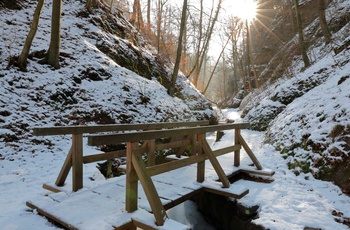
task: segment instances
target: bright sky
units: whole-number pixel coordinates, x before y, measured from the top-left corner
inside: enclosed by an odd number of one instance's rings
[[[231,14],[238,17],[242,19],[248,19],[246,20],[251,21],[255,18],[256,14],[256,8],[257,6],[255,1],[253,0],[237,0],[231,1],[233,0],[227,0],[229,1],[224,1],[224,8],[228,14]]]

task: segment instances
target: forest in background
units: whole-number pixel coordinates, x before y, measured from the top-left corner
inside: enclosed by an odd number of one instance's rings
[[[327,22],[326,15],[326,10],[332,4],[338,4],[328,0],[306,1],[286,0],[282,1],[272,0],[256,0],[256,17],[249,21],[241,16],[235,16],[227,6],[228,2],[224,0],[215,0],[211,1],[197,0],[179,2],[168,0],[90,0],[84,3],[89,12],[101,4],[107,13],[121,15],[154,47],[156,54],[162,61],[174,63],[172,79],[167,88],[175,84],[179,69],[207,98],[221,106],[238,107],[242,98],[254,89],[266,86],[285,76],[292,77],[293,73],[289,69],[292,62],[300,55],[304,61],[306,67],[316,60],[312,53],[307,54],[307,50],[318,38],[323,37],[325,44],[332,43],[331,35],[343,27],[348,21],[348,16]],[[6,7],[15,9],[21,6],[22,2],[4,0],[1,4]],[[58,56],[49,58],[47,54],[45,62],[56,59],[54,66],[58,67]],[[311,24],[313,28],[308,34],[303,35],[303,29]],[[58,45],[51,45],[48,53],[59,52],[52,49]],[[44,1],[38,1],[37,9],[43,6]],[[52,39],[57,36],[58,27],[55,32],[52,31]],[[23,66],[25,62],[19,58],[19,65]],[[296,34],[300,34],[299,40],[295,40]],[[57,4],[62,4],[61,0],[53,2]],[[51,24],[57,25],[59,18]],[[105,23],[107,27],[112,26]]]

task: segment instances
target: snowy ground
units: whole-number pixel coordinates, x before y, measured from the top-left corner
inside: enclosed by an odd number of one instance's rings
[[[343,195],[339,189],[331,183],[317,180],[310,175],[302,174],[297,176],[289,170],[284,159],[269,145],[262,145],[263,133],[254,131],[244,130],[242,134],[257,156],[263,167],[275,170],[274,183],[267,184],[245,181],[236,182],[249,188],[250,193],[239,201],[246,205],[260,205],[259,219],[253,220],[258,224],[270,229],[302,229],[309,227],[324,229],[349,229],[344,225],[336,222],[332,212],[342,213],[344,217],[350,217],[350,197]],[[65,139],[60,142],[61,153],[54,153],[44,148],[36,158],[27,157],[14,161],[4,160],[0,161],[0,207],[0,227],[7,230],[22,229],[36,230],[45,229],[58,229],[45,219],[26,207],[25,202],[35,196],[47,193],[41,187],[43,183],[55,180],[69,146],[69,140]],[[192,204],[187,203],[173,212],[170,216],[189,225],[197,224],[196,229],[205,229],[197,226],[202,222],[197,216],[195,208]],[[88,181],[88,177],[93,177],[96,181],[101,180],[95,165],[84,165],[84,178]],[[232,144],[233,133],[228,131],[221,141],[212,145],[214,149]],[[238,112],[232,110],[223,110],[224,114],[230,119],[239,120]],[[185,218],[179,214],[184,209],[194,211],[189,214]],[[242,164],[247,164],[251,160],[243,153],[242,158]],[[90,151],[89,147],[84,147],[86,152]],[[224,165],[228,162],[220,162]]]

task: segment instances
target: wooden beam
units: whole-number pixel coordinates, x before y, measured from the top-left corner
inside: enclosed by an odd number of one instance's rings
[[[202,143],[203,149],[206,155],[210,161],[220,180],[225,188],[229,188],[230,187],[230,183],[225,173],[217,159],[213,153],[209,145],[205,139],[204,138]]]
[[[257,169],[262,170],[262,167],[260,163],[256,157],[253,152],[249,147],[247,143],[245,141],[241,135],[239,135],[239,139],[240,143],[243,147],[247,153],[249,157],[250,157],[254,164],[257,168]]]
[[[240,149],[241,147],[241,145],[233,145],[235,146],[231,146],[216,150],[212,151],[216,157],[229,153],[231,153],[235,151]]]
[[[263,176],[272,176],[276,173],[272,170],[265,169],[259,170],[255,168],[250,169],[248,168],[241,168],[240,171],[241,172],[249,174],[253,174]]]
[[[159,174],[170,171],[186,166],[200,162],[206,160],[206,156],[204,155],[198,155],[191,157],[187,157],[183,159],[180,159],[176,161],[173,161],[150,167],[147,168],[147,170],[150,176],[158,175]]]
[[[46,189],[52,192],[56,193],[63,192],[61,190],[50,185],[44,183],[42,187],[45,189]]]
[[[82,134],[73,134],[72,137],[72,181],[73,191],[75,192],[82,188],[83,188],[83,138]]]
[[[239,193],[231,191],[226,191],[222,189],[217,189],[209,187],[204,186],[203,189],[204,191],[216,194],[222,196],[238,199],[242,198],[243,197],[249,193],[249,189],[247,189]]]
[[[158,123],[136,124],[118,124],[108,125],[86,126],[68,126],[46,127],[35,127],[33,130],[33,135],[36,136],[63,135],[70,134],[76,134],[91,133],[120,131],[135,130],[144,130],[159,129],[179,127],[191,127],[196,126],[209,125],[209,121],[196,121],[192,122],[168,122]]]
[[[32,209],[38,210],[37,211],[38,213],[44,216],[50,220],[52,220],[54,222],[58,223],[67,229],[72,230],[77,230],[79,229],[75,227],[68,223],[67,223],[60,219],[52,215],[48,212],[45,211],[39,207],[33,204],[29,201],[27,201],[26,204],[26,206]]]
[[[238,167],[240,164],[240,149],[236,149],[234,152],[234,166]],[[240,134],[240,129],[235,129],[234,142],[235,145],[237,146],[241,146],[240,143],[240,138],[239,140]]]
[[[64,186],[65,182],[66,179],[72,166],[72,151],[73,153],[72,145],[67,156],[62,167],[58,176],[55,183],[58,186]]]
[[[205,161],[199,161],[197,164],[197,182],[203,182],[205,178]],[[198,134],[196,138],[197,138],[198,143],[198,147],[197,152],[198,156],[205,154],[203,151],[203,141],[205,141],[206,135],[204,134]]]
[[[136,171],[135,171],[132,159],[133,150],[138,148],[138,143],[134,142],[134,143],[127,142],[127,149],[126,154],[127,152],[126,171],[126,191],[125,208],[127,212],[132,212],[137,210],[138,206],[138,179]]]
[[[141,154],[137,154],[133,151],[131,155],[132,159],[132,163],[139,179],[141,183],[151,208],[156,220],[156,224],[159,226],[163,226],[166,217],[166,213],[164,208],[159,197],[158,193],[150,176],[147,171],[143,161],[142,162]]]
[[[122,225],[118,226],[114,226],[112,227],[116,230],[136,230],[136,226],[134,225],[132,219],[131,221]]]
[[[83,156],[83,163],[86,164],[95,162],[99,161],[108,160],[121,157],[126,157],[126,150],[121,150],[117,151],[113,151],[104,153],[96,154],[85,156]]]
[[[159,151],[160,150],[174,148],[185,147],[189,145],[190,145],[190,140],[186,139],[188,140],[174,141],[173,141],[169,143],[161,144],[157,144],[155,147],[155,151]]]
[[[220,130],[241,129],[249,127],[249,123],[239,123],[235,124],[224,124],[218,125],[206,126],[187,128],[182,128],[165,130],[151,131],[145,131],[115,134],[92,135],[88,137],[88,145],[93,146],[97,146],[102,145],[119,143],[126,142],[137,142],[143,140],[157,139],[167,137],[172,137],[188,135],[192,135],[202,133],[211,132]]]

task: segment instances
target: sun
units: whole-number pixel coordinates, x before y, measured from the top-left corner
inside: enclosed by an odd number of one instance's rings
[[[257,5],[255,1],[253,0],[235,0],[230,2],[230,7],[229,11],[232,15],[237,17],[243,20],[248,20],[246,21],[251,22],[255,19],[257,11]]]

